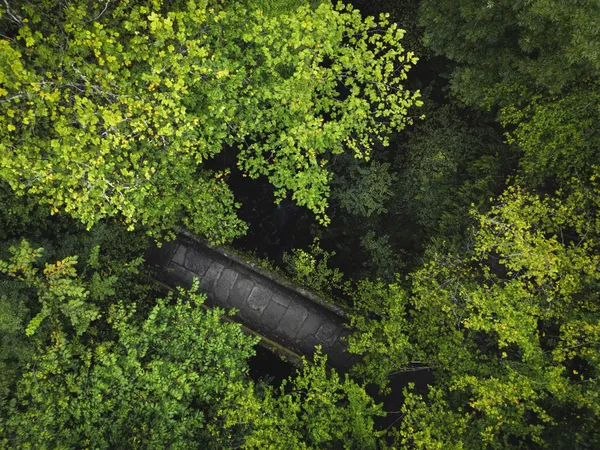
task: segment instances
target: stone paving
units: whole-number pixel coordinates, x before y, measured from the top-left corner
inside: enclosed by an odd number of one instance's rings
[[[351,365],[354,359],[352,355],[347,353],[344,338],[348,333],[344,326],[344,319],[339,315],[295,291],[275,281],[262,271],[259,273],[250,266],[242,261],[228,257],[225,253],[185,236],[180,236],[176,241],[165,245],[160,249],[155,250],[151,258],[161,266],[160,279],[171,287],[181,286],[190,287],[195,276],[200,279],[200,290],[207,294],[209,305],[238,309],[235,319],[250,329],[291,350],[303,355],[313,355],[315,345],[320,345],[329,358],[329,364],[344,373]]]

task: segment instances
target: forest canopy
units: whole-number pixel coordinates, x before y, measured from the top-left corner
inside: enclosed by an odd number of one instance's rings
[[[334,155],[347,151],[359,158],[368,158],[375,142],[386,142],[390,131],[399,130],[412,121],[407,110],[419,102],[417,93],[404,88],[403,81],[417,57],[401,48],[402,31],[385,19],[363,18],[349,7],[324,3],[317,7],[301,6],[290,14],[270,16],[237,2],[109,2],[103,10],[93,2],[70,2],[68,7],[59,2],[22,3],[18,11],[7,10],[2,19],[6,29],[2,42],[0,174],[16,194],[32,196],[55,212],[62,211],[90,226],[107,217],[118,217],[132,228],[138,223],[155,234],[181,224],[219,243],[242,234],[245,225],[236,217],[236,203],[225,181],[229,168],[219,171],[210,167],[210,160],[230,146],[236,150],[236,166],[250,177],[265,176],[274,185],[276,199],[285,198],[289,191],[297,204],[305,206],[327,223],[328,162]]]
[[[4,1],[0,3],[0,389],[0,448],[232,448],[591,449],[600,447],[600,8],[597,1],[356,0],[352,2],[289,0]],[[183,227],[210,241],[273,260],[265,263],[348,311],[348,351],[357,356],[349,373],[337,374],[319,347],[283,382],[250,371],[258,340],[233,319],[236,310],[208,307],[198,279],[190,289],[165,290],[147,259],[149,249],[173,239]]]

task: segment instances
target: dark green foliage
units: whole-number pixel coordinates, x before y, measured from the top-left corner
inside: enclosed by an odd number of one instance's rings
[[[361,238],[360,242],[362,249],[365,253],[367,259],[362,263],[370,272],[371,278],[380,278],[387,281],[393,281],[397,273],[401,273],[405,269],[407,264],[405,260],[407,251],[400,249],[397,254],[391,243],[389,235],[377,235],[374,230],[369,230]]]
[[[10,239],[27,232],[31,232],[33,228],[37,228],[36,225],[40,219],[45,219],[48,214],[43,209],[36,205],[32,199],[16,197],[9,186],[5,181],[0,179],[0,204],[2,207],[2,212],[0,215],[0,240]]]
[[[7,401],[17,382],[25,365],[31,361],[35,347],[25,336],[25,326],[31,317],[27,307],[27,292],[23,292],[23,288],[18,282],[3,280],[0,283],[0,372],[3,376],[0,380],[0,410],[4,409]]]
[[[367,162],[342,154],[333,161],[332,194],[331,216],[334,222],[326,229],[316,231],[318,236],[327,248],[335,249],[332,261],[343,266],[347,275],[353,278],[360,278],[366,276],[383,277],[391,281],[398,268],[396,254],[398,247],[391,244],[389,235],[378,236],[385,231],[383,224],[395,211],[395,195],[399,178],[392,164],[394,160],[389,157],[393,152],[391,148],[389,152],[380,152],[376,158]],[[377,254],[380,250],[387,250],[387,256]],[[400,230],[396,226],[390,234]]]
[[[556,181],[565,182],[574,177],[584,178],[590,176],[589,166],[598,160],[600,121],[597,108],[600,67],[600,5],[594,1],[563,2],[559,0],[478,2],[470,0],[433,2],[427,0],[422,3],[421,21],[425,28],[426,43],[438,53],[452,60],[451,79],[453,92],[463,101],[472,106],[486,106],[498,109],[500,122],[509,129],[509,141],[517,145],[523,153],[521,164],[523,179],[535,188],[548,188],[550,192],[558,187]]]
[[[346,213],[365,218],[387,212],[386,206],[392,195],[392,186],[397,180],[397,175],[390,172],[390,164],[373,161],[366,163],[343,154],[335,164],[336,174],[332,181],[332,196],[339,206]]]
[[[600,70],[600,5],[594,0],[567,2],[560,0],[540,0],[533,2],[522,0],[499,0],[484,2],[477,0],[423,0],[421,10],[420,20],[425,29],[425,43],[435,51],[454,61],[456,65],[452,73],[452,86],[454,91],[462,100],[471,105],[480,105],[485,99],[501,105],[510,104],[513,99],[502,92],[503,86],[517,87],[535,93],[558,94],[575,82],[585,81],[589,76],[596,76]]]
[[[492,126],[478,123],[467,115],[463,119],[458,111],[446,106],[428,114],[427,120],[420,124],[411,132],[402,152],[398,155],[397,165],[402,167],[396,189],[395,215],[408,217],[418,225],[425,236],[455,245],[463,241],[471,220],[469,212],[472,207],[483,212],[489,203],[489,199],[501,191],[505,179],[509,172],[511,149],[503,143],[499,134]]]
[[[490,204],[490,199],[500,193],[517,162],[516,149],[503,142],[501,131],[492,124],[488,124],[467,111],[447,106],[436,108],[428,102],[427,118],[416,125],[395,144],[392,151],[379,154],[383,162],[375,160],[367,164],[341,159],[335,166],[337,170],[332,181],[334,204],[333,212],[334,224],[322,234],[322,241],[339,254],[334,260],[341,264],[353,278],[381,278],[389,282],[395,281],[394,274],[419,265],[421,251],[433,242],[445,249],[460,249],[470,246],[469,229],[473,222],[470,210],[486,211]]]

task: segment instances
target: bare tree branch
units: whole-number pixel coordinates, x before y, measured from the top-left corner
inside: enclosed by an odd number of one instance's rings
[[[110,4],[111,0],[107,0],[103,10],[101,11],[99,15],[85,22],[93,22],[97,20],[105,13],[107,9],[109,4]]]
[[[20,16],[15,13],[13,13],[7,0],[3,0],[4,3],[6,7],[6,12],[9,17],[15,22],[19,24],[22,23],[22,19]]]

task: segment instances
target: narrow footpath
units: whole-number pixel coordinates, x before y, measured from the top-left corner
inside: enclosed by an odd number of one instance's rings
[[[152,252],[150,261],[160,267],[159,279],[172,288],[179,286],[189,288],[195,276],[200,279],[200,290],[208,295],[208,306],[217,306],[227,309],[235,308],[238,312],[233,318],[252,331],[283,347],[303,356],[312,356],[316,345],[321,345],[323,353],[328,355],[329,365],[341,372],[348,372],[356,357],[347,353],[344,338],[348,333],[344,326],[343,312],[312,294],[282,281],[280,277],[254,265],[235,255],[230,254],[225,250],[208,246],[185,232],[174,241]]]

